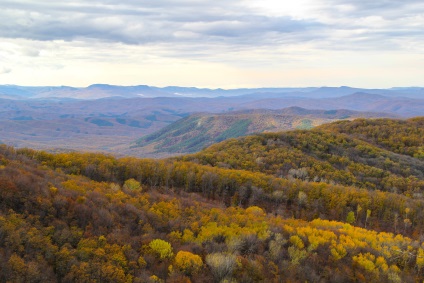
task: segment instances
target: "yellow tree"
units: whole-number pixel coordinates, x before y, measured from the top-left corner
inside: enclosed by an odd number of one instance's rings
[[[161,260],[169,259],[173,257],[174,254],[173,253],[171,244],[163,240],[159,239],[154,239],[156,240],[152,240],[149,244],[149,246],[152,250],[159,258]]]
[[[179,251],[176,255],[175,260],[175,264],[176,268],[177,268],[188,276],[190,276],[198,272],[203,265],[203,262],[200,256],[197,255],[187,251]]]

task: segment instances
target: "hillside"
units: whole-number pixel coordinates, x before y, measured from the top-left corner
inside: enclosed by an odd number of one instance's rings
[[[380,94],[369,92],[356,92],[344,96],[328,97],[295,97],[263,97],[254,101],[243,101],[234,109],[250,109],[255,108],[276,109],[281,108],[281,105],[285,105],[285,107],[296,106],[309,109],[321,109],[325,110],[338,109],[347,109],[357,111],[383,112],[395,114],[405,117],[424,116],[424,100],[419,96],[412,98],[400,96],[389,96],[383,92]]]
[[[0,144],[0,282],[163,282],[306,282],[415,282],[423,280],[424,254],[422,232],[424,228],[423,159],[413,153],[423,146],[422,135],[417,131],[419,139],[412,144],[405,135],[422,123],[424,118],[415,118],[404,121],[387,119],[344,121],[318,127],[312,130],[298,130],[282,133],[267,133],[225,141],[194,155],[164,160],[140,159],[129,157],[118,159],[109,155],[71,152],[54,154],[28,149],[17,149]],[[377,139],[386,135],[397,136],[408,154],[396,153],[389,149],[399,146]],[[399,186],[395,191],[389,184]]]
[[[344,119],[379,117],[387,117],[392,115],[382,113],[360,112],[345,110],[310,110],[297,107],[290,107],[279,110],[253,110],[237,111],[220,114],[203,113],[199,114],[194,114],[177,121],[156,132],[143,137],[138,140],[133,148],[138,147],[145,148],[145,151],[164,152],[169,154],[178,153],[189,153],[196,152],[214,143],[220,142],[226,139],[239,137],[254,133],[273,132],[295,129],[309,129],[315,126],[337,120]]]
[[[424,150],[423,146],[424,142],[424,119],[421,117],[407,120],[391,120],[369,119],[358,119],[353,122],[347,122],[343,121],[324,125],[319,128],[321,130],[331,131],[339,133],[344,133],[354,137],[400,154],[404,154],[423,159],[424,157]]]
[[[123,153],[128,152],[129,144],[139,137],[155,131],[185,116],[185,111],[177,112],[162,106],[163,102],[160,98],[140,99],[109,98],[89,101],[71,100],[10,100],[4,99],[0,101],[0,137],[5,143],[18,147],[27,147],[52,150],[76,150],[105,151],[117,153]],[[178,101],[172,104],[178,107]]]
[[[328,111],[336,109],[345,109],[352,111],[387,113],[383,117],[407,117],[424,115],[424,101],[421,95],[422,89],[368,90],[345,87],[335,88],[256,89],[216,90],[177,87],[159,88],[144,86],[124,87],[104,85],[93,85],[86,88],[54,87],[32,87],[0,86],[0,139],[9,145],[54,151],[65,151],[74,150],[107,152],[122,155],[161,157],[169,153],[155,153],[154,144],[144,147],[129,147],[135,140],[158,131],[184,117],[206,110],[210,115],[226,113],[232,111],[249,111],[253,109],[278,110],[289,107],[298,107]],[[285,123],[264,118],[255,129],[255,121],[249,125],[246,134],[261,132],[270,127],[274,131],[286,129]],[[189,145],[179,144],[194,137],[172,139],[165,147],[175,146],[169,151],[180,152],[193,152],[193,149],[184,149]],[[320,119],[305,119],[303,126],[309,128],[311,123],[319,124],[331,121],[324,117]],[[217,123],[230,130],[230,135],[225,134],[223,138],[233,136],[230,123]],[[236,132],[242,133],[249,122],[245,121]],[[208,137],[216,141],[216,132],[212,131]],[[196,150],[203,148],[205,140],[198,141],[199,145]],[[144,90],[145,96],[137,95]],[[187,142],[194,144],[196,140]],[[297,122],[293,122],[295,128]]]
[[[260,134],[239,139],[232,139],[212,146],[198,154],[182,157],[182,160],[196,161],[208,165],[266,173],[282,177],[290,176],[306,180],[320,181],[372,189],[397,192],[413,195],[422,196],[424,189],[424,159],[422,153],[424,142],[423,125],[424,117],[406,120],[394,120],[386,119],[345,121],[321,126],[309,131],[302,130],[279,133]],[[360,135],[365,132],[369,137]]]
[[[1,163],[0,176],[0,254],[0,280],[17,282],[156,282],[163,280],[170,282],[220,282],[227,279],[236,282],[260,282],[264,281],[297,282],[323,280],[327,282],[412,282],[422,279],[421,270],[424,264],[421,259],[424,254],[417,232],[424,227],[422,211],[423,201],[389,193],[379,193],[332,185],[285,180],[260,173],[215,168],[184,162],[155,161],[130,158],[116,159],[106,155],[73,153],[56,155],[28,150],[16,150],[3,146],[0,150]],[[404,235],[373,231],[369,229],[398,231]],[[398,225],[388,218],[395,216],[401,219]],[[337,219],[342,222],[324,220]]]

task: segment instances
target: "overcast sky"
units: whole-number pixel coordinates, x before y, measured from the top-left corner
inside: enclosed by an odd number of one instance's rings
[[[0,0],[0,84],[85,86],[95,83],[166,86],[171,85],[222,88],[255,87],[336,86],[347,85],[357,87],[382,88],[396,86],[424,86],[424,0],[216,0],[212,1],[192,0],[120,0],[69,0],[65,1],[37,0]]]

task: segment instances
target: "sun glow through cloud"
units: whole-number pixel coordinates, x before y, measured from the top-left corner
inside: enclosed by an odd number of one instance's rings
[[[313,4],[317,2],[306,0],[289,1],[267,0],[269,1],[246,0],[246,5],[252,8],[252,10],[257,12],[260,14],[264,14],[275,17],[284,16],[289,16],[293,18],[299,19],[314,18],[313,9],[317,6]]]

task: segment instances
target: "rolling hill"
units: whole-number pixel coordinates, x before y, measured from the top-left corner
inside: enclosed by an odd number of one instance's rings
[[[131,143],[136,139],[156,132],[184,117],[202,111],[214,114],[221,114],[234,111],[248,111],[254,109],[275,110],[292,107],[330,111],[334,109],[345,109],[354,111],[387,113],[387,117],[399,116],[403,117],[424,116],[424,101],[421,88],[406,88],[383,90],[368,90],[345,87],[335,88],[304,88],[215,90],[177,87],[158,88],[145,86],[123,87],[96,84],[86,88],[54,87],[32,87],[0,86],[0,97],[9,97],[0,99],[0,138],[4,143],[18,147],[28,147],[49,150],[82,150],[111,152],[115,154],[160,157],[164,153],[155,153],[154,145],[130,148]],[[258,130],[254,130],[255,124],[249,124],[247,133],[260,132],[267,128],[264,123],[259,123]],[[228,130],[243,133],[245,126],[250,122],[246,120],[239,130],[235,129]],[[275,131],[284,126],[276,122],[277,126],[271,130]],[[304,127],[311,127],[310,122],[305,120]],[[167,147],[180,142],[174,139]],[[200,141],[196,149],[201,149],[204,144]],[[144,96],[136,95],[142,90],[146,92]],[[273,127],[273,121],[268,121],[269,127]],[[103,97],[96,99],[87,99],[91,97]],[[171,151],[180,151],[176,148]]]
[[[424,137],[424,117],[405,120],[396,120],[386,119],[343,121],[321,126],[308,131],[304,130],[291,131],[279,133],[267,133],[250,136],[238,139],[232,139],[213,145],[197,154],[180,157],[186,161],[195,161],[201,164],[206,165],[260,172],[280,177],[290,177],[313,181],[319,181],[371,189],[396,192],[423,197],[424,187],[424,157],[423,153]]]
[[[161,160],[114,157],[110,155],[72,152],[55,154],[0,145],[0,282],[309,282],[415,282],[423,280],[424,256],[422,233],[424,226],[424,161],[420,153],[424,145],[422,130],[423,117],[405,120],[383,119],[344,121],[323,125],[310,130],[297,130],[280,133],[266,133],[224,141],[194,155]]]
[[[212,114],[204,113],[191,115],[175,122],[154,133],[148,135],[136,141],[136,145],[132,148],[140,147],[157,153],[162,152],[170,154],[181,153],[190,153],[198,151],[214,143],[222,141],[229,138],[234,138],[254,133],[283,131],[293,129],[308,129],[321,124],[341,119],[352,119],[362,117],[383,117],[394,116],[382,113],[360,112],[345,110],[309,110],[297,107],[291,107],[280,110],[252,110],[238,111],[221,114]]]
[[[339,109],[345,109],[357,111],[362,111],[383,112],[395,114],[405,117],[423,116],[424,102],[423,98],[394,97],[385,95],[362,92],[356,92],[351,94],[329,98],[321,98],[311,97],[307,98],[301,97],[275,97],[258,99],[254,101],[248,101],[242,102],[233,109],[235,110],[259,108],[266,109],[277,109],[284,105],[285,107],[296,106],[309,109],[320,109],[324,110]]]

